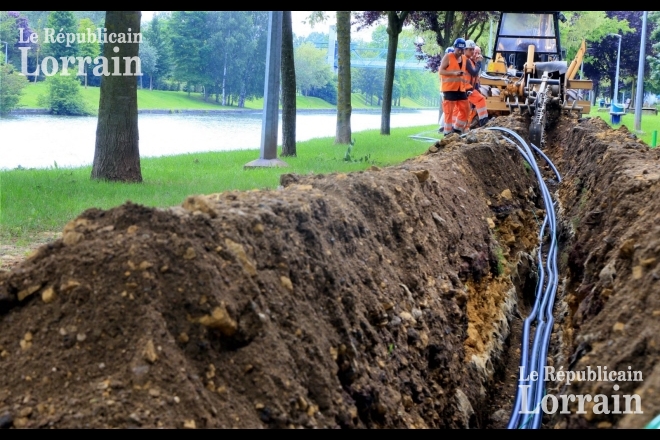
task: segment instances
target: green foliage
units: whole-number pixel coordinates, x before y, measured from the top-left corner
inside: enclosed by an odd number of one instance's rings
[[[206,35],[205,23],[207,22],[208,11],[173,11],[169,27],[171,31],[172,53],[176,61],[174,71],[174,76],[184,82],[202,82],[204,78],[201,67],[203,62],[201,50],[204,48],[200,43]]]
[[[296,78],[296,84],[304,96],[308,95],[311,88],[322,88],[331,80],[333,73],[331,68],[326,61],[326,52],[317,48],[310,42],[306,42],[295,49],[294,57]]]
[[[654,54],[647,54],[647,60],[650,70],[649,81],[645,84],[645,88],[649,91],[657,93],[660,93],[660,11],[653,11],[648,14],[648,22],[655,24],[655,28],[650,35],[650,41],[655,42],[653,45]]]
[[[352,139],[352,140],[349,144],[346,152],[344,156],[343,160],[347,162],[370,162],[371,157],[371,153],[364,156],[360,157],[356,157],[353,155],[353,151],[352,151],[355,144],[355,139]]]
[[[508,263],[505,257],[504,256],[502,248],[498,245],[495,248],[495,255],[497,260],[496,275],[499,276],[503,275],[505,272],[505,268],[507,263]]]
[[[0,41],[8,42],[10,50],[18,40],[18,33],[16,23],[16,19],[10,16],[7,11],[0,11]],[[3,42],[0,46],[3,58],[5,51],[5,45]]]
[[[106,15],[105,11],[73,11],[74,15],[76,19],[82,21],[83,19],[87,19],[96,27],[103,27],[105,23],[105,15]]]
[[[605,11],[572,11],[564,13],[567,19],[565,23],[560,21],[560,39],[562,48],[567,50],[567,60],[572,60],[575,56],[580,45],[585,38],[588,43],[600,41],[611,33],[620,33],[625,34],[633,31],[626,20],[620,21],[615,18],[607,18]],[[587,55],[584,62],[590,62],[591,58]]]
[[[88,29],[90,34],[96,34],[97,28],[92,20],[88,18],[84,18],[79,22],[78,32],[85,34],[85,41],[80,44],[78,50],[78,55],[82,57],[89,56],[93,61],[100,53],[100,43],[97,41],[94,42],[88,41],[86,37],[88,33]]]
[[[401,98],[407,97],[416,100],[426,99],[430,98],[434,99],[438,98],[440,88],[438,75],[425,70],[396,69],[393,84],[393,93],[394,105],[399,105]],[[384,89],[385,69],[352,68],[351,71],[353,92],[362,92],[368,105],[380,105]],[[362,58],[375,58],[380,57],[385,62],[385,51],[382,50],[388,46],[387,26],[378,25],[372,33],[372,42],[360,45],[357,50]],[[397,48],[397,60],[406,60],[415,59],[415,41],[417,37],[413,31],[405,29],[400,33]],[[374,96],[378,98],[377,102],[373,100]]]
[[[0,57],[0,80],[0,114],[5,114],[17,107],[20,99],[23,88],[28,84],[27,78],[14,71],[12,65],[4,65],[4,52]]]
[[[331,81],[327,82],[325,85],[319,88],[312,88],[309,92],[309,96],[319,98],[331,104],[336,105],[337,103],[337,89],[336,78]]]
[[[145,24],[143,32],[144,41],[148,43],[154,48],[156,55],[156,64],[154,68],[154,87],[166,90],[175,90],[168,84],[163,81],[170,76],[173,64],[172,59],[170,35],[168,29],[168,25],[170,17],[169,14],[160,12],[153,15],[151,22]]]
[[[76,77],[70,75],[66,76],[58,74],[46,78],[47,93],[39,97],[39,103],[49,109],[53,114],[62,115],[90,115],[92,113],[85,104],[84,100],[81,94],[82,87]]]
[[[328,11],[311,11],[310,15],[309,15],[305,21],[308,24],[313,27],[318,24],[325,23],[330,17],[328,13]]]
[[[384,85],[385,69],[352,68],[353,90],[362,92],[369,101],[369,105],[373,105],[373,97],[374,95],[378,97],[378,105],[382,97]]]
[[[147,40],[143,40],[143,41],[140,45],[139,51],[139,55],[141,62],[141,67],[142,73],[148,77],[150,81],[150,90],[151,88],[151,81],[153,77],[158,71],[158,55],[157,51]]]
[[[59,33],[68,34],[75,34],[78,30],[78,23],[72,11],[52,11],[48,17],[46,27],[54,30],[53,41],[48,37],[48,42],[43,41],[44,45],[45,55],[53,56],[58,60],[62,57],[77,56],[79,47],[77,40],[72,43],[66,41],[66,35],[63,42],[57,42],[56,40]]]
[[[196,11],[192,12],[174,11],[167,22],[167,35],[170,42],[171,54],[174,60],[173,77],[178,81],[187,82],[191,88],[195,86],[203,87],[206,100],[210,94],[216,94],[216,103],[222,94],[225,103],[230,105],[234,99],[241,108],[247,99],[262,96],[265,67],[266,40],[268,24],[268,14],[263,11]]]

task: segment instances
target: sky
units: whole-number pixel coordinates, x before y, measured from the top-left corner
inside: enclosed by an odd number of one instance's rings
[[[336,15],[334,11],[328,11],[327,14],[329,18],[325,23],[315,25],[314,28],[307,24],[303,23],[311,13],[311,11],[292,11],[292,24],[294,35],[304,37],[313,32],[328,33],[329,25],[336,25]],[[367,29],[359,32],[353,27],[351,34],[352,38],[360,39],[366,42],[371,41],[371,34],[374,28]],[[150,21],[156,11],[142,11],[142,22]]]

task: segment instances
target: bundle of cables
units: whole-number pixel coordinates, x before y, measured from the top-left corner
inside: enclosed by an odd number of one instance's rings
[[[505,140],[515,145],[522,156],[529,164],[537,177],[542,195],[546,214],[539,235],[540,243],[537,254],[539,276],[534,304],[530,315],[525,319],[523,329],[520,366],[517,391],[508,426],[509,429],[537,429],[541,427],[542,417],[541,404],[545,394],[544,373],[554,319],[552,314],[558,283],[557,250],[557,229],[555,207],[548,189],[534,157],[533,151],[539,154],[550,166],[561,182],[561,178],[554,165],[544,153],[533,144],[527,144],[515,131],[502,127],[487,127],[488,130],[502,131],[512,136],[513,140],[507,136],[503,136]],[[547,227],[550,241],[546,260],[544,265],[542,249]],[[530,339],[532,326],[535,326],[534,337]]]

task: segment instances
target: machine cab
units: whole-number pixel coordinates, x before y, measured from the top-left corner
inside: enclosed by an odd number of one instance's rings
[[[489,65],[488,71],[495,73],[502,73],[502,67],[516,70],[516,76],[521,76],[523,67],[527,60],[529,45],[534,46],[534,63],[561,61],[561,49],[559,39],[559,18],[564,18],[562,13],[555,11],[547,11],[543,12],[502,12],[495,41],[492,65],[498,60],[497,54],[501,55],[506,66]]]

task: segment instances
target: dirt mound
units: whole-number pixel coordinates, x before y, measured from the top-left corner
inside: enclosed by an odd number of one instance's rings
[[[283,175],[279,190],[238,192],[189,197],[180,207],[153,209],[128,203],[109,211],[89,210],[66,226],[62,236],[0,278],[0,427],[452,427],[506,427],[517,383],[521,325],[535,299],[537,235],[544,213],[536,182],[515,147],[488,130],[478,129],[463,138],[453,135],[429,148],[427,153],[398,167],[324,176]],[[560,282],[548,365],[558,371],[616,371],[618,383],[608,379],[549,382],[547,392],[553,395],[604,395],[613,411],[617,395],[621,413],[602,413],[598,402],[568,402],[569,414],[545,415],[545,427],[642,427],[660,411],[660,297],[658,293],[660,250],[660,153],[645,146],[626,129],[612,130],[600,119],[577,120],[563,115],[548,133],[546,150],[564,179],[559,184],[546,166],[549,187],[557,199],[560,223]],[[514,115],[488,122],[526,135],[529,119]],[[638,396],[643,414],[625,414],[626,407],[637,409],[633,394]],[[640,373],[642,380],[627,380],[627,371]]]
[[[490,416],[487,407],[517,299],[512,276],[526,278],[524,256],[533,251],[539,211],[537,188],[514,147],[480,130],[461,140],[455,135],[432,147],[427,154],[397,167],[352,174],[308,177],[283,175],[284,188],[274,191],[233,192],[188,198],[179,208],[153,209],[129,203],[107,211],[90,209],[65,227],[62,238],[39,249],[36,254],[0,278],[0,425],[20,427],[447,427],[483,426]]]
[[[563,120],[550,142],[548,152],[562,173],[564,179],[557,193],[561,208],[566,241],[561,257],[565,278],[563,290],[568,312],[562,326],[564,345],[555,367],[587,374],[589,370],[615,372],[615,381],[601,374],[601,379],[556,383],[554,389],[556,393],[594,396],[601,393],[608,402],[605,407],[597,402],[584,402],[584,414],[577,414],[578,402],[569,404],[570,415],[559,415],[549,420],[550,425],[573,427],[642,427],[660,412],[660,271],[658,267],[660,256],[660,151],[646,146],[624,127],[612,131],[601,119],[588,119],[577,124],[569,120]],[[639,395],[641,414],[626,414],[626,396]],[[620,402],[619,414],[599,412],[607,408],[612,412],[617,398]],[[628,409],[633,413],[636,408],[635,398],[629,397]],[[628,371],[641,373],[642,381],[635,381]]]

